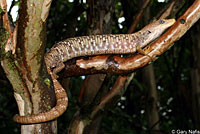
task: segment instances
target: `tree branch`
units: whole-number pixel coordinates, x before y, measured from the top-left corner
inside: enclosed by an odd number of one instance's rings
[[[135,29],[139,21],[142,16],[143,11],[146,7],[150,1],[151,0],[146,0],[143,4],[141,8],[135,18],[131,26],[128,31],[128,33],[132,33]]]
[[[8,18],[7,9],[7,5],[6,0],[1,0],[0,3],[1,7],[4,11],[3,18],[3,22],[5,27],[7,31],[11,36],[12,33],[12,29],[11,31],[10,23]]]
[[[12,9],[15,4],[15,0],[12,0],[12,2],[10,8],[8,12],[9,16],[11,13],[11,11]]]

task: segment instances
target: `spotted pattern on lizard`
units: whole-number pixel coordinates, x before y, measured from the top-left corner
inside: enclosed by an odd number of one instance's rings
[[[67,108],[68,104],[68,100],[67,95],[64,89],[61,85],[56,78],[56,74],[64,68],[64,62],[75,57],[84,56],[96,55],[105,54],[120,54],[135,53],[137,50],[137,48],[143,48],[151,42],[160,36],[164,31],[175,23],[175,19],[163,19],[152,22],[139,31],[135,33],[131,34],[105,35],[95,35],[78,37],[70,38],[66,40],[59,42],[52,47],[49,52],[46,53],[44,58],[47,68],[48,73],[51,75],[53,82],[55,92],[57,101],[56,106],[47,112],[35,114],[28,116],[24,116],[14,115],[14,121],[20,123],[24,124],[28,124],[39,123],[49,121],[57,118],[65,112]]]

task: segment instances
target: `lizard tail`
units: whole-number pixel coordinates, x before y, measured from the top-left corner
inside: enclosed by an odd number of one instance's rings
[[[64,89],[56,79],[53,79],[53,83],[56,97],[57,101],[57,103],[55,107],[48,111],[44,113],[40,113],[31,115],[29,116],[25,116],[15,115],[13,118],[14,121],[18,123],[24,124],[28,124],[39,123],[49,121],[55,119],[61,115],[66,111],[68,104],[68,100],[67,95]]]

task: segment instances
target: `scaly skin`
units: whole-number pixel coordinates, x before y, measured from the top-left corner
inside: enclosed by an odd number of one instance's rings
[[[164,31],[175,23],[175,19],[163,19],[154,22],[146,26],[142,29],[134,34],[104,35],[95,35],[79,37],[72,38],[59,42],[52,47],[49,52],[47,52],[44,58],[47,68],[48,73],[52,76],[53,83],[56,96],[57,102],[56,106],[47,112],[35,114],[28,116],[24,116],[14,115],[14,121],[20,123],[24,124],[28,124],[39,123],[49,121],[57,118],[65,112],[67,108],[68,104],[68,100],[67,95],[64,89],[56,79],[56,73],[64,68],[64,62],[75,57],[82,56],[96,55],[103,54],[123,54],[132,53],[136,52],[138,48],[143,48],[151,42],[160,36]]]

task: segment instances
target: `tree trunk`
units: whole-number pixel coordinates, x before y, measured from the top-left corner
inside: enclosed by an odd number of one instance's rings
[[[145,89],[147,94],[146,95],[146,114],[148,122],[148,128],[149,128],[151,133],[154,134],[159,131],[159,123],[158,125],[159,118],[157,104],[157,93],[155,79],[153,67],[152,63],[151,65],[149,65],[143,69],[142,70],[142,78],[144,82],[143,84],[145,85],[146,89]]]
[[[18,23],[17,30],[17,36],[13,34],[17,41],[15,55],[8,52],[1,62],[1,64],[9,80],[13,87],[14,91],[14,95],[18,105],[20,115],[27,115],[34,114],[46,111],[55,104],[55,95],[52,86],[48,83],[44,82],[49,79],[49,75],[48,75],[43,61],[45,46],[45,40],[46,36],[45,29],[45,23],[41,19],[43,0],[37,1],[39,0],[30,0],[32,1],[26,0],[28,1],[20,1],[20,6]],[[36,133],[45,134],[53,134],[57,133],[57,128],[56,121],[51,121],[51,122],[29,125],[21,125],[21,133],[26,134],[38,134]],[[1,42],[1,45],[5,45],[7,40],[5,42]],[[12,37],[11,35],[8,37]]]

